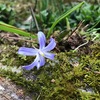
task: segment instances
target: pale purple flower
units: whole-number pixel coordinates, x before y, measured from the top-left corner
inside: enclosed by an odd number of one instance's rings
[[[33,60],[35,61],[33,62],[29,65],[23,66],[24,69],[29,70],[30,70],[36,66],[38,70],[41,66],[44,66],[45,62],[45,58],[47,58],[51,60],[54,60],[54,56],[56,56],[54,54],[49,52],[50,51],[55,48],[56,44],[55,40],[52,38],[51,37],[50,42],[46,47],[46,38],[43,32],[39,31],[41,32],[38,32],[37,36],[38,34],[39,48],[40,49],[35,48],[31,48],[23,47],[19,48],[18,53],[19,54],[25,55],[28,56],[35,56],[37,57]]]

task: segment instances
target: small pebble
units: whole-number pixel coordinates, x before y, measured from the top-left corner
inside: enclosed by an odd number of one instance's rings
[[[4,91],[5,90],[4,87],[3,88],[0,84],[0,91]]]
[[[12,98],[18,100],[18,95],[17,97],[16,93],[12,93],[11,96]]]

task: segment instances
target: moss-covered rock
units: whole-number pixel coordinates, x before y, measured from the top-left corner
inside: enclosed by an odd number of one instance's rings
[[[77,53],[79,52],[65,52],[57,53],[54,61],[51,61],[47,60],[47,63],[42,67],[38,70],[35,67],[33,70],[29,71],[24,71],[24,69],[21,73],[17,74],[10,72],[12,71],[7,71],[1,70],[0,72],[0,76],[4,76],[8,77],[14,81],[16,83],[24,87],[27,91],[31,91],[31,93],[33,93],[34,98],[40,100],[99,100],[100,96],[100,54],[100,43],[96,44],[98,45],[93,44],[91,54],[86,54],[88,55],[82,54]],[[34,58],[30,59],[22,57],[16,54],[16,56],[13,55],[14,53],[18,48],[14,47],[16,49],[12,49],[12,55],[8,52],[8,55],[10,54],[10,59],[14,58],[14,62],[15,61],[12,65],[16,64],[16,59],[18,64],[19,65],[25,65],[25,62],[27,62],[26,64],[34,60]],[[9,56],[8,57],[5,53],[6,59],[5,65],[6,64],[8,64],[7,60],[7,58],[9,62]],[[3,50],[1,57],[2,59],[2,55],[4,55]],[[11,48],[13,48],[12,47],[8,47]]]

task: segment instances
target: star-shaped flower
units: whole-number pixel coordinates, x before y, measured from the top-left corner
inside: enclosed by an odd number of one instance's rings
[[[37,68],[38,69],[45,64],[45,58],[47,58],[51,60],[53,60],[55,55],[54,54],[49,52],[50,51],[55,48],[56,44],[55,40],[52,38],[51,37],[50,42],[46,47],[46,38],[43,32],[39,31],[37,35],[38,35],[39,47],[39,49],[35,48],[20,47],[18,51],[18,54],[20,54],[28,56],[35,56],[37,57],[33,60],[35,61],[33,62],[29,65],[23,66],[24,69],[29,70],[30,70],[36,66]]]

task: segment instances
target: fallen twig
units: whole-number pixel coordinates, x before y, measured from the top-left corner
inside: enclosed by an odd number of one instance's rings
[[[84,43],[78,46],[78,47],[73,50],[76,51],[81,47],[87,44],[88,44],[89,41],[88,41]]]
[[[98,71],[94,71],[89,68],[85,67],[85,70],[93,72],[95,74],[100,74],[100,72]]]
[[[0,94],[8,100],[12,100],[10,99],[6,96],[6,95],[2,94]]]

